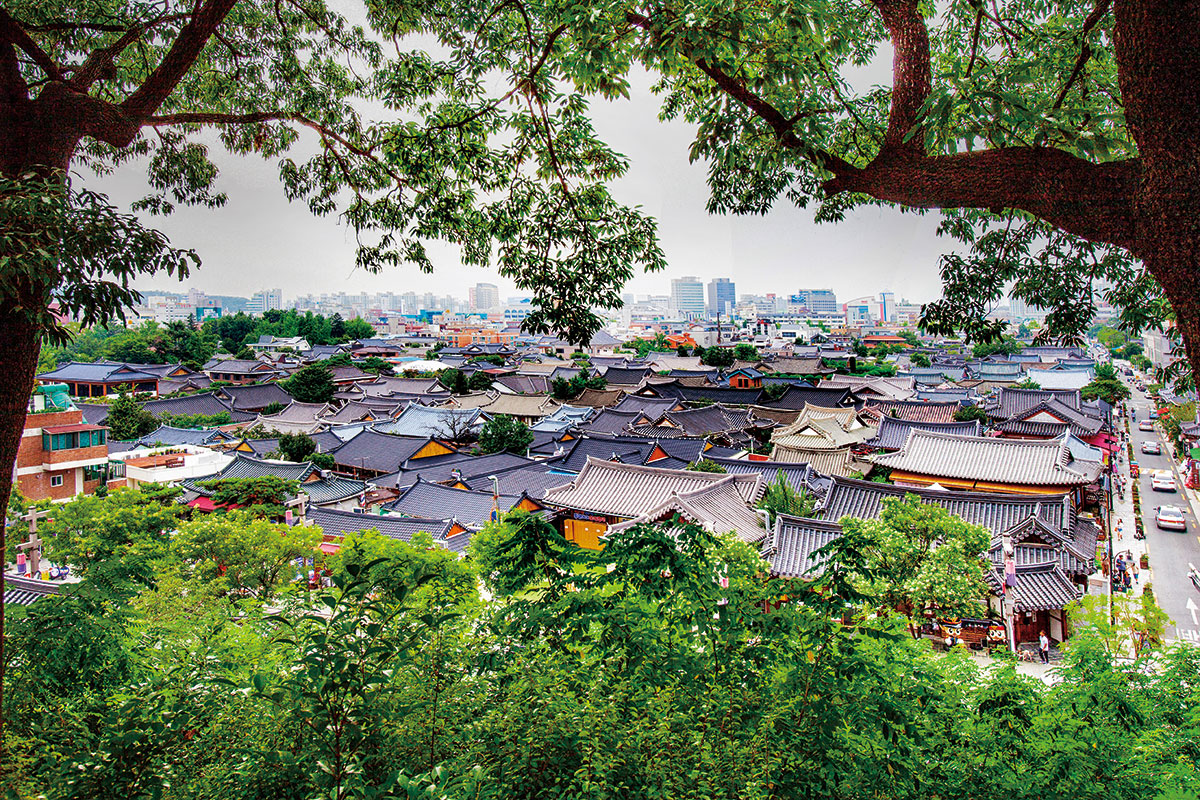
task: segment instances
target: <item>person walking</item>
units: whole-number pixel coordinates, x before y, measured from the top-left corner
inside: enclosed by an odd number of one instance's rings
[[[1133,580],[1136,584],[1139,580],[1139,564],[1137,559],[1135,559],[1130,561],[1130,568],[1132,572]]]
[[[1049,655],[1050,641],[1044,630],[1039,633],[1039,654],[1042,664],[1049,664]]]

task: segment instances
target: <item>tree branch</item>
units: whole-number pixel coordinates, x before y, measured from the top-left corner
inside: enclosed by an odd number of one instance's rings
[[[27,100],[29,96],[28,87],[21,73],[15,47],[11,42],[0,40],[0,102],[7,104]]]
[[[1087,38],[1090,32],[1106,14],[1110,5],[1110,0],[1097,0],[1096,5],[1085,20],[1080,33],[1081,49],[1070,74],[1053,105],[1053,110],[1059,110],[1073,84],[1078,77],[1092,53],[1091,49],[1087,42]]]
[[[1030,213],[1072,234],[1134,250],[1136,217],[1132,202],[1141,172],[1140,160],[1132,160],[1095,164],[1054,148],[1014,147],[962,153],[912,161],[878,160],[865,168],[842,174],[822,186],[828,195],[846,191],[863,193],[880,200],[918,208],[951,208],[1016,209]]]
[[[924,141],[917,128],[922,107],[931,93],[932,81],[928,31],[918,6],[918,0],[872,0],[882,17],[893,45],[893,84],[888,124],[883,147],[876,158],[919,157],[924,155]]]
[[[151,116],[172,92],[194,63],[212,35],[238,0],[208,0],[194,14],[191,19],[182,29],[163,59],[141,86],[122,102],[121,107],[125,113],[131,117],[142,119]]]
[[[4,8],[0,6],[0,40],[10,42],[28,55],[51,80],[62,80],[63,76],[60,67],[30,37],[23,27]]]
[[[146,117],[144,121],[145,125],[155,127],[184,124],[219,125],[253,124],[277,121],[282,122],[292,122],[310,128],[321,135],[335,141],[347,150],[359,156],[373,158],[373,148],[365,148],[350,141],[326,126],[297,113],[282,111],[266,111],[241,114],[234,114],[199,112],[190,112]]]

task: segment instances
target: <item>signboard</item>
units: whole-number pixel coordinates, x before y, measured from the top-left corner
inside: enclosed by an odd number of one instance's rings
[[[590,514],[582,512],[572,512],[572,518],[576,520],[591,522],[602,523],[606,524],[608,520],[606,516],[602,515]]]

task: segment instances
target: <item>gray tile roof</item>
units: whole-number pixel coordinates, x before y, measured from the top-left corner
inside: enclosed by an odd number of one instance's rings
[[[957,436],[914,429],[901,450],[871,457],[878,466],[929,476],[960,480],[1047,486],[1082,486],[1090,483],[1098,477],[1102,467],[1099,463],[1074,460],[1064,440],[1036,440]]]
[[[328,509],[309,508],[306,513],[307,521],[319,527],[325,535],[338,536],[374,529],[384,536],[409,543],[417,532],[426,532],[437,542],[443,542],[454,524],[449,520],[430,518],[405,517],[397,515],[364,514]]]
[[[597,433],[620,434],[628,432],[629,427],[641,420],[647,419],[646,415],[639,411],[625,411],[614,408],[604,408],[597,415],[588,421],[578,426],[579,430],[591,433]]]
[[[229,405],[235,410],[248,411],[259,411],[274,403],[280,403],[286,406],[293,401],[291,396],[276,382],[243,386],[229,386],[221,387],[217,393],[226,398]]]
[[[110,383],[157,380],[158,375],[144,368],[145,365],[136,365],[108,362],[93,363],[79,362],[68,362],[51,371],[39,374],[37,379],[47,382],[73,382]]]
[[[91,424],[103,424],[107,418],[109,409],[108,405],[102,404],[74,403],[75,407],[82,412],[84,422]]]
[[[649,511],[673,495],[685,494],[721,480],[732,477],[732,484],[746,503],[757,502],[765,487],[759,475],[724,475],[619,463],[590,458],[572,483],[545,492],[545,502],[559,508],[581,510],[621,517],[632,518]]]
[[[394,420],[378,423],[374,429],[381,433],[413,437],[453,437],[455,433],[464,430],[477,430],[482,428],[485,420],[481,411],[477,408],[460,409],[443,407],[433,408],[410,403],[399,414]]]
[[[760,553],[770,565],[770,573],[773,577],[788,578],[809,578],[819,573],[823,562],[815,553],[842,534],[841,526],[836,523],[781,514],[776,517],[774,528],[767,534]]]
[[[956,402],[893,401],[868,402],[862,411],[876,418],[891,416],[915,421],[949,423],[954,421],[954,415],[962,407]]]
[[[514,495],[524,492],[534,499],[540,500],[546,490],[567,484],[575,478],[575,474],[553,470],[553,462],[535,462],[525,467],[501,472],[497,474],[501,494]],[[467,481],[470,489],[478,491],[489,491],[492,484],[486,475],[479,475]]]
[[[1079,390],[1063,390],[1019,389],[1007,387],[1000,387],[985,406],[990,417],[999,420],[1007,420],[1047,401],[1055,400],[1073,409],[1078,409],[1082,406]]]
[[[306,481],[317,469],[311,462],[293,463],[255,458],[242,453],[237,453],[233,461],[216,474],[189,479],[196,484],[211,480],[234,478],[247,478],[273,476],[286,480]]]
[[[253,419],[255,415],[246,413],[234,413],[230,406],[210,393],[203,393],[177,398],[149,400],[139,405],[157,416],[164,413],[179,415],[199,414],[209,416],[221,413],[230,413],[232,421],[244,421]]]
[[[723,480],[716,481],[690,492],[674,493],[652,508],[630,521],[612,526],[609,531],[618,531],[640,523],[658,522],[679,515],[682,519],[699,524],[716,534],[734,532],[743,542],[756,543],[762,540],[767,532],[763,519],[749,507],[737,484],[738,476],[726,475]]]
[[[888,450],[898,450],[903,446],[911,430],[916,429],[944,433],[971,436],[979,436],[983,432],[979,420],[964,422],[937,423],[913,421],[890,417],[881,417],[876,435],[863,443],[870,447]]]
[[[165,445],[188,445],[207,446],[212,444],[233,441],[236,437],[215,429],[190,429],[161,425],[157,429],[139,439],[138,444],[145,446],[151,446],[158,443]]]
[[[494,498],[490,491],[469,491],[420,481],[404,489],[397,499],[384,507],[390,512],[406,516],[453,519],[465,527],[479,529],[491,519]],[[522,500],[522,495],[502,495],[498,499],[498,507],[501,513],[507,512]]]
[[[1057,398],[1051,398],[1011,415],[998,426],[1002,430],[1008,430],[1005,425],[1017,422],[1038,422],[1065,423],[1076,436],[1085,437],[1094,435],[1099,432],[1103,424],[1099,416],[1090,415],[1077,408],[1073,407]]]
[[[346,478],[339,476],[330,476],[314,481],[308,481],[302,485],[301,491],[308,495],[311,505],[318,506],[334,503],[360,496],[367,491],[368,487],[365,482]]]
[[[389,473],[398,471],[419,451],[432,440],[427,437],[404,437],[382,433],[370,428],[366,428],[340,446],[331,451],[336,465],[346,468],[367,470],[378,473]]]
[[[648,397],[637,395],[625,395],[612,409],[622,412],[637,412],[644,413],[650,420],[658,420],[668,411],[684,408],[678,399],[672,398]]]
[[[12,575],[4,573],[3,580],[4,603],[9,606],[29,606],[44,597],[58,593],[63,584]]]
[[[629,368],[612,366],[605,369],[603,377],[610,387],[614,385],[625,386],[639,386],[645,378],[654,373],[649,367],[641,368]]]
[[[784,462],[750,460],[706,455],[707,459],[722,466],[729,474],[759,474],[765,483],[769,485],[775,482],[780,472],[784,474],[784,479],[796,492],[811,492],[823,497],[827,493],[832,482],[830,478],[818,474],[810,465]]]
[[[1017,611],[1059,610],[1080,598],[1081,591],[1056,564],[1038,564],[1040,565],[1017,566],[1015,593]],[[998,594],[1003,584],[1003,574],[1001,570],[993,569],[985,572],[985,579],[993,591]]]
[[[783,395],[775,400],[764,399],[757,404],[768,408],[800,410],[807,405],[827,407],[845,407],[854,405],[854,397],[850,389],[843,387],[837,387],[828,389],[819,387],[808,388],[790,385]]]

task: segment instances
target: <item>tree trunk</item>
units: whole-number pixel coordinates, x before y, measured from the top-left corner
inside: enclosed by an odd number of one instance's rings
[[[9,472],[5,479],[0,479],[0,552],[7,564],[6,515],[16,477],[16,460],[23,433],[29,398],[33,383],[39,354],[39,338],[37,332],[26,315],[12,307],[0,310],[0,375],[4,376],[0,383],[0,465]],[[0,704],[4,699],[5,644],[3,592],[0,590]],[[4,753],[3,708],[0,706],[0,759]]]
[[[1115,7],[1114,45],[1128,128],[1138,147],[1142,166],[1134,200],[1135,228],[1134,252],[1162,286],[1176,314],[1177,324],[1194,375],[1200,375],[1200,210],[1200,2],[1178,0],[1117,0]]]

